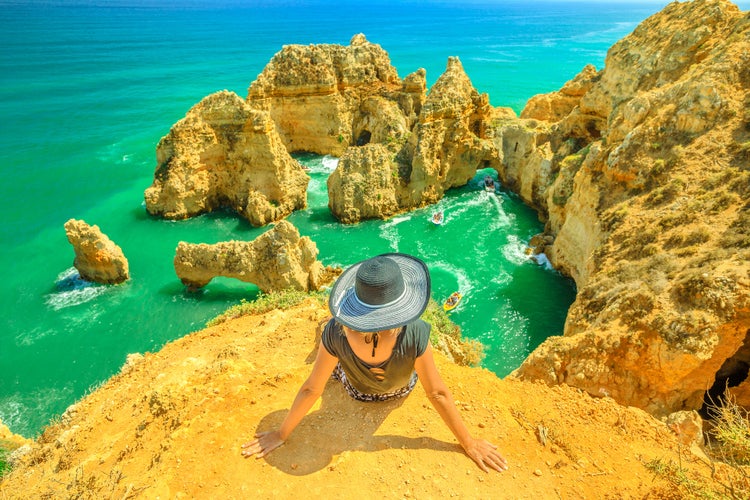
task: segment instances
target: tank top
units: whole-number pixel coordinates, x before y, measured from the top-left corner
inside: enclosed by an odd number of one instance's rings
[[[399,334],[390,357],[382,363],[376,365],[367,363],[356,356],[351,348],[341,325],[332,318],[325,326],[321,340],[324,346],[329,353],[337,358],[351,385],[359,391],[366,394],[381,394],[402,388],[408,384],[414,371],[415,360],[424,353],[428,345],[431,325],[419,319],[406,325]],[[383,370],[384,376],[383,380],[376,379],[370,368],[379,368]]]

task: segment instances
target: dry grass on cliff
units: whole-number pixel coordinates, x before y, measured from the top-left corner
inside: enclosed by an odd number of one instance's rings
[[[737,405],[731,394],[727,393],[720,402],[709,405],[708,410],[711,419],[705,423],[709,430],[705,434],[708,442],[705,448],[706,455],[704,460],[711,475],[698,474],[685,468],[679,456],[677,460],[658,458],[647,462],[646,466],[655,476],[667,482],[672,488],[671,493],[665,498],[686,499],[720,499],[743,500],[750,498],[750,422],[748,411]]]

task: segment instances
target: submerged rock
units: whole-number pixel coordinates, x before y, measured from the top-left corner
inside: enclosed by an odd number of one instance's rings
[[[78,271],[82,279],[103,284],[115,284],[123,282],[129,279],[129,264],[120,247],[110,240],[96,225],[92,226],[81,220],[70,219],[64,225],[67,237],[75,252],[74,266]]]

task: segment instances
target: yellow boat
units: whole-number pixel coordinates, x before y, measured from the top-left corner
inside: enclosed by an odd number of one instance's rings
[[[449,311],[453,309],[458,306],[462,298],[462,294],[457,291],[452,293],[450,297],[444,302],[443,307],[444,311]]]

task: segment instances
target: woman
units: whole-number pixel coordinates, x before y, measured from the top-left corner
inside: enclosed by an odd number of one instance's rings
[[[297,394],[290,410],[279,429],[256,434],[256,439],[242,445],[242,456],[261,458],[281,446],[321,395],[328,379],[333,375],[339,381],[350,396],[361,401],[381,401],[407,396],[419,379],[430,401],[468,455],[487,473],[490,468],[499,471],[507,470],[507,462],[496,450],[496,446],[484,440],[472,437],[462,420],[449,391],[437,371],[429,341],[430,325],[419,318],[426,308],[430,297],[430,277],[426,265],[420,260],[405,254],[391,252],[355,264],[342,273],[330,292],[329,307],[333,317],[325,327],[312,372]]]

